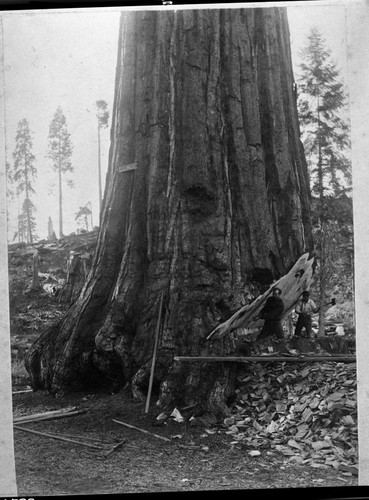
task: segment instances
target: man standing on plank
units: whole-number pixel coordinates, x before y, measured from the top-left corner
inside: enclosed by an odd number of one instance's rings
[[[316,306],[313,300],[309,298],[309,292],[305,290],[302,294],[302,296],[297,303],[295,310],[298,315],[298,320],[295,329],[295,336],[300,337],[302,336],[302,329],[305,328],[307,338],[311,338],[312,322],[312,314],[317,312],[321,309]]]

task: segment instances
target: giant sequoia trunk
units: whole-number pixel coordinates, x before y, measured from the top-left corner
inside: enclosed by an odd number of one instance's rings
[[[61,323],[41,336],[30,350],[27,362],[34,388],[44,388],[54,392],[85,387],[108,381],[119,386],[131,381],[134,397],[144,398],[147,388],[161,295],[163,291],[162,329],[154,379],[162,405],[201,403],[212,411],[226,412],[225,402],[232,389],[234,365],[192,363],[180,367],[173,364],[174,355],[229,354],[233,343],[227,338],[209,343],[205,338],[213,328],[243,304],[255,282],[277,278],[289,269],[300,255],[312,247],[307,170],[299,135],[286,14],[284,9],[237,9],[147,11],[124,13],[121,20],[109,168],[102,211],[102,221],[92,270],[80,295]],[[128,170],[123,167],[134,163],[138,168]]]

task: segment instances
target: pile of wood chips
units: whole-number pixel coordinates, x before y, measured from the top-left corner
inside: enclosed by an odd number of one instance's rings
[[[334,467],[345,475],[357,474],[357,463],[358,459],[357,440],[356,364],[333,363],[335,362],[297,364],[284,362],[285,363],[259,363],[242,368],[238,376],[237,399],[232,408],[232,416],[225,419],[224,423],[233,439],[231,445],[241,444],[248,449],[251,456],[255,456],[259,449],[275,449],[286,457],[289,461],[299,464],[308,464],[316,468]]]

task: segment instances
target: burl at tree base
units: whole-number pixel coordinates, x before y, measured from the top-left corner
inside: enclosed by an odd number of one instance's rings
[[[233,389],[236,367],[231,364],[192,363],[181,366],[174,365],[172,356],[227,355],[232,351],[231,341],[226,338],[209,343],[204,339],[214,327],[243,305],[252,288],[266,276],[269,283],[286,272],[302,253],[312,249],[307,168],[300,140],[286,11],[280,8],[248,9],[229,9],[125,12],[121,18],[110,154],[99,236],[92,269],[81,293],[61,322],[40,336],[28,353],[27,366],[34,389],[44,389],[54,392],[94,387],[102,383],[121,387],[129,381],[134,397],[144,399],[147,391],[161,292],[164,296],[162,331],[159,344],[154,383],[162,407],[200,403],[210,412],[227,413],[226,402]],[[137,169],[126,170],[123,166],[137,163]]]

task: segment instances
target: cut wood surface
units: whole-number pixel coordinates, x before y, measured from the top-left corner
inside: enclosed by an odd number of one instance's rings
[[[129,428],[134,429],[143,433],[154,436],[159,439],[163,440],[167,442],[171,442],[171,440],[163,436],[158,435],[154,433],[152,433],[148,431],[124,422],[113,419],[111,420],[116,423],[122,425]]]
[[[96,449],[102,449],[102,447],[89,443],[82,442],[71,439],[58,435],[46,433],[39,431],[14,425],[14,429],[38,435],[49,438],[67,442]]]
[[[250,333],[262,327],[264,321],[256,318],[264,306],[267,299],[271,296],[273,288],[278,287],[281,291],[281,297],[284,303],[284,317],[290,313],[303,291],[309,288],[312,282],[313,268],[313,258],[309,259],[309,254],[305,252],[297,261],[288,273],[270,286],[270,288],[262,295],[258,297],[250,304],[243,306],[226,321],[219,325],[207,336],[207,340],[214,339],[218,339],[235,330],[241,328],[250,330]]]
[[[345,355],[323,356],[270,356],[266,355],[264,356],[250,356],[246,357],[240,356],[200,356],[196,357],[190,356],[175,356],[173,361],[184,362],[193,362],[197,361],[204,362],[277,362],[310,362],[329,361],[352,362],[356,362],[356,355]]]

